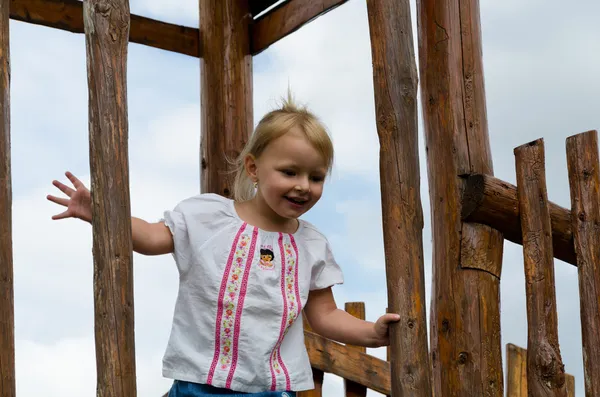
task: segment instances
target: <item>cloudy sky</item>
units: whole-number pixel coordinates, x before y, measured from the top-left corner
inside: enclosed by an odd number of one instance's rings
[[[78,397],[95,395],[91,237],[90,226],[74,220],[55,222],[49,218],[61,210],[44,198],[52,191],[51,181],[69,170],[89,182],[85,41],[83,36],[11,21],[13,200],[17,377],[18,394],[22,397],[36,396],[42,389],[48,397]],[[339,306],[346,301],[366,301],[368,318],[373,320],[386,310],[386,300],[378,169],[378,144],[375,124],[370,45],[365,0],[350,0],[347,4],[317,20],[254,58],[254,88],[255,122],[284,94],[289,82],[299,100],[306,103],[327,123],[335,141],[337,156],[334,174],[319,205],[306,217],[327,233],[346,275],[346,283],[334,290]],[[569,8],[560,0],[480,0],[490,135],[495,172],[498,177],[515,184],[514,147],[541,137],[545,138],[549,196],[552,201],[570,207],[564,138],[600,126],[598,65],[600,61],[600,29],[595,21],[600,13],[600,3],[594,0],[574,0]],[[132,214],[152,221],[160,219],[164,210],[199,192],[199,60],[133,44],[129,46],[129,76],[130,163]],[[148,258],[135,255],[135,300],[138,388],[140,397],[161,396],[172,382],[161,377],[161,360],[169,333],[177,285],[177,272],[170,256]],[[577,274],[574,266],[555,261],[561,349],[568,373],[576,375],[577,396],[584,396]],[[526,346],[527,335],[522,248],[506,242],[502,280],[502,342]],[[188,26],[198,26],[197,0],[179,0],[175,3],[155,0],[131,0],[131,12]],[[424,239],[427,296],[429,302],[431,266],[430,220],[425,156],[421,137],[422,195],[425,219]],[[325,388],[328,396],[342,396],[341,380],[328,375]],[[382,348],[370,352],[383,358]]]

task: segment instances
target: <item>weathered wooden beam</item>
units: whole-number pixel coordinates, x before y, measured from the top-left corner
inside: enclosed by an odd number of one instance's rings
[[[135,340],[134,335],[134,308],[131,224],[129,184],[127,97],[127,57],[129,30],[129,0],[86,0],[83,7],[88,71],[90,164],[91,174],[94,274],[95,329],[97,373],[97,396],[136,396]]]
[[[330,340],[308,331],[305,331],[305,341],[311,364],[314,368],[333,374],[365,386],[368,388],[383,394],[391,395],[390,364],[385,361],[361,352]]]
[[[15,358],[14,303],[13,260],[12,235],[12,194],[11,161],[10,114],[10,61],[9,28],[9,0],[0,0],[0,7],[0,396],[16,397]]]
[[[528,394],[532,396],[556,396],[566,397],[564,370],[558,339],[558,325],[552,245],[550,215],[548,206],[545,171],[545,157],[543,140],[540,139],[518,147],[514,150],[516,165],[517,183],[523,244],[523,252],[525,268],[528,330],[528,357],[527,364]]]
[[[344,378],[345,397],[366,397],[367,393],[367,388],[364,386],[351,381]],[[345,311],[355,317],[360,319],[365,320],[366,314],[365,306],[364,302],[347,302],[345,305]],[[363,353],[367,353],[367,349],[364,347],[347,345],[348,348],[354,349],[358,351]]]
[[[517,196],[517,187],[509,183],[496,178],[490,175],[474,174],[466,177],[466,184],[462,200],[462,221],[485,224],[501,232],[504,238],[517,244],[522,244],[522,238],[519,206]],[[548,202],[552,231],[553,253],[554,257],[571,264],[576,265],[571,224],[571,211],[552,202]]]
[[[10,0],[10,17],[15,20],[51,27],[75,33],[84,33],[83,8],[83,2],[76,0]],[[190,56],[200,57],[198,29],[171,24],[136,15],[131,15],[131,27],[129,35],[129,42],[141,44]]]
[[[252,29],[251,53],[255,55],[263,51],[275,42],[292,33],[307,23],[346,2],[348,0],[294,0],[282,4],[258,18],[248,26]],[[135,43],[194,57],[202,57],[199,29],[191,27],[172,24],[132,14],[129,41]],[[59,29],[75,33],[84,33],[83,11],[82,1],[76,0],[10,0],[10,18],[15,20]],[[267,0],[250,2],[250,11],[254,16],[272,5],[277,1]]]
[[[528,397],[527,380],[527,350],[512,344],[507,344],[506,348],[507,366],[507,393],[506,397]],[[567,397],[575,397],[575,379],[573,375],[565,374]]]
[[[575,250],[577,258],[580,298],[580,315],[581,319],[584,365],[585,393],[587,397],[600,395],[600,337],[600,250],[600,235],[598,227],[600,223],[600,179],[598,145],[598,138],[597,131],[591,131],[569,137],[566,142],[572,213],[577,215],[572,217]]]
[[[474,173],[493,174],[485,100],[479,5],[478,0],[417,0],[419,57],[424,128],[427,153],[430,200],[432,217],[433,257],[433,282],[431,312],[431,352],[434,396],[470,395],[503,397],[502,351],[500,333],[500,292],[499,287],[503,245],[503,239],[500,233],[485,225],[465,223],[459,218],[464,180],[459,175]]]
[[[526,349],[524,349],[512,344],[507,344],[506,349],[507,371],[507,381],[506,383],[507,393],[506,397],[528,397],[527,388],[527,368]]]
[[[432,395],[430,362],[428,351],[422,234],[423,218],[420,190],[420,172],[418,153],[418,129],[417,90],[418,82],[411,21],[410,2],[406,0],[375,0],[367,2],[372,57],[377,129],[380,145],[380,168],[382,212],[388,298],[389,311],[400,314],[401,320],[390,327],[391,356],[391,395],[423,397]]]
[[[216,193],[229,198],[232,193],[232,181],[228,159],[235,159],[240,153],[253,129],[252,58],[250,51],[249,25],[251,21],[247,1],[233,0],[200,0],[200,33],[203,38],[202,56],[200,60],[201,84],[201,180],[202,192]]]
[[[251,27],[252,31],[251,52],[255,55],[265,50],[271,45],[299,29],[304,25],[321,16],[348,1],[349,0],[293,0],[281,4],[256,20]]]

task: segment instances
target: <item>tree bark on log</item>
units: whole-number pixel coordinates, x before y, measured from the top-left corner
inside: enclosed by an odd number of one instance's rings
[[[509,183],[488,175],[474,174],[467,177],[462,200],[462,221],[485,224],[501,232],[506,239],[520,245],[522,244],[522,239],[519,204],[517,197],[517,187]],[[571,211],[549,201],[549,207],[552,231],[553,253],[554,257],[576,266],[576,262],[571,225]]]
[[[200,60],[201,82],[201,184],[203,193],[216,193],[229,198],[232,193],[232,176],[228,159],[235,160],[241,151],[253,129],[252,90],[252,56],[250,52],[250,42],[249,25],[252,20],[247,0],[200,0],[200,23],[201,51],[203,55]]]
[[[10,114],[10,56],[9,33],[9,0],[1,0],[0,5],[0,395],[4,397],[16,397],[15,358],[14,308],[13,254],[12,241],[12,194],[11,161]]]
[[[427,153],[433,240],[433,278],[431,312],[431,340],[434,396],[462,396],[469,395],[503,397],[502,350],[500,336],[500,295],[499,286],[503,246],[503,238],[499,232],[484,225],[461,222],[460,218],[462,193],[465,180],[459,176],[474,173],[493,174],[486,111],[478,0],[417,0],[419,44],[419,60],[421,75],[421,96]]]
[[[528,397],[527,368],[527,350],[512,344],[507,344],[506,352],[507,362],[507,397]],[[575,397],[575,379],[573,375],[565,374],[567,397]]]
[[[401,316],[400,322],[390,325],[391,359],[391,395],[421,397],[431,396],[431,372],[428,352],[422,233],[423,219],[420,191],[420,171],[418,154],[417,89],[418,81],[413,43],[409,0],[371,0],[367,3],[372,55],[377,129],[380,145],[380,168],[382,212],[388,298],[389,310]]]
[[[89,131],[93,229],[95,327],[97,374],[97,395],[103,397],[136,396],[136,384],[133,279],[128,150],[127,87],[126,73],[130,10],[128,0],[85,0],[83,9],[85,26],[89,96]]]
[[[550,218],[547,196],[545,170],[545,158],[543,140],[542,139],[517,147],[514,151],[516,162],[518,197],[520,206],[526,285],[528,331],[527,366],[528,395],[533,396],[555,396],[566,397],[565,377],[558,339],[558,326]]]
[[[580,316],[581,320],[584,364],[585,394],[589,397],[600,395],[600,254],[600,180],[598,146],[598,138],[596,130],[569,137],[566,142],[572,208],[571,213],[577,215],[572,217],[575,250],[577,258],[580,298]]]

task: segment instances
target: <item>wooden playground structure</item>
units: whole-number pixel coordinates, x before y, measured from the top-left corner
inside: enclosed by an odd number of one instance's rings
[[[346,396],[365,396],[368,388],[390,396],[432,397],[471,396],[519,397],[528,396],[574,396],[574,380],[566,374],[559,349],[553,263],[554,257],[578,267],[586,397],[600,397],[600,221],[600,181],[597,132],[591,131],[566,139],[572,208],[564,209],[547,200],[544,147],[541,139],[516,148],[517,187],[494,177],[488,133],[478,0],[417,0],[420,84],[429,179],[433,241],[433,279],[428,349],[422,236],[423,222],[418,155],[417,100],[418,81],[409,0],[351,0],[367,2],[372,54],[377,130],[379,138],[382,211],[389,310],[401,314],[402,320],[392,328],[388,361],[367,355],[364,350],[330,341],[305,329],[306,341],[317,388],[303,396],[320,396],[324,371],[346,378]],[[275,0],[199,0],[200,28],[183,27],[130,14],[127,0],[0,0],[0,397],[16,396],[11,208],[9,18],[85,34],[88,66],[90,163],[92,179],[95,324],[98,396],[136,397],[133,281],[129,186],[126,70],[128,41],[199,58],[201,78],[201,191],[230,195],[226,156],[238,154],[253,128],[252,83],[252,56],[319,16],[342,4],[346,0],[289,0],[275,6]],[[507,379],[505,388],[500,334],[500,284],[504,238],[523,245],[527,301],[528,351],[507,345]],[[345,310],[364,318],[364,304],[349,303]]]

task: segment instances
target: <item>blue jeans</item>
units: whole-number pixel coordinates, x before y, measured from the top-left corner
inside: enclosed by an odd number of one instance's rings
[[[246,393],[234,391],[228,389],[218,388],[208,385],[207,385],[175,380],[171,389],[169,392],[168,397],[194,397],[217,396],[226,395],[230,397],[248,396],[259,397],[296,397],[296,393],[288,391],[283,392],[281,391],[267,391],[256,393]]]

